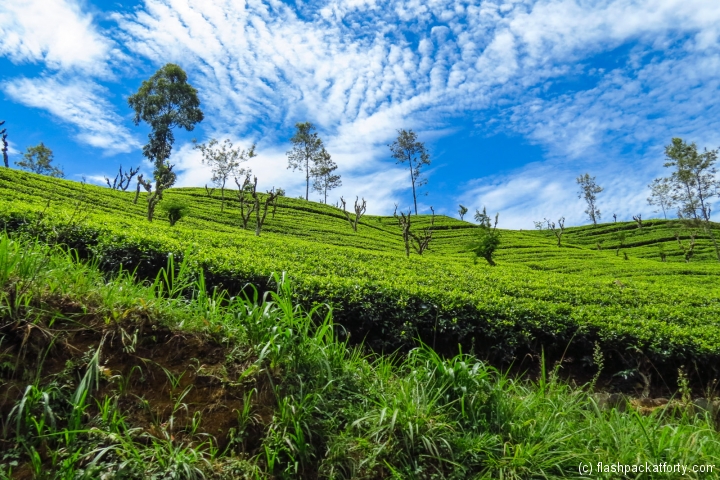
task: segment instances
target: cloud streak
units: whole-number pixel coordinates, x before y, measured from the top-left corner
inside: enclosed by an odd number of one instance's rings
[[[78,129],[77,137],[80,142],[111,152],[129,152],[139,148],[140,144],[123,125],[125,121],[116,114],[111,104],[105,99],[107,92],[95,83],[87,81],[63,81],[53,77],[43,77],[33,79],[21,78],[5,83],[2,88],[8,96],[17,101],[31,107],[44,109],[56,117]]]

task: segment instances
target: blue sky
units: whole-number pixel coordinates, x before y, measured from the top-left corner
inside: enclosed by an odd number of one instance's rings
[[[165,62],[181,64],[199,93],[206,119],[191,133],[177,132],[172,158],[180,172],[179,185],[203,186],[211,176],[190,139],[228,138],[243,148],[257,142],[259,156],[249,162],[263,189],[279,186],[295,197],[304,191],[303,176],[285,168],[294,123],[309,120],[316,125],[343,178],[343,187],[331,193],[328,201],[364,195],[370,213],[390,214],[396,202],[406,209],[412,204],[408,170],[392,161],[387,147],[399,128],[414,129],[430,149],[432,164],[426,172],[429,182],[418,202],[423,210],[455,215],[458,204],[500,213],[501,228],[533,228],[532,220],[565,216],[570,224],[586,223],[574,178],[588,171],[604,189],[597,200],[604,219],[654,215],[647,203],[647,183],[663,173],[663,147],[676,135],[710,149],[720,146],[720,2],[705,0],[533,0],[472,2],[443,0],[416,1],[330,0],[301,2],[208,0],[151,0],[132,2],[76,0],[10,0],[0,3],[0,120],[5,119],[14,162],[27,147],[44,141],[70,179],[102,182],[103,175],[114,176],[119,164],[151,170],[140,153],[149,130],[134,126],[126,99]]]

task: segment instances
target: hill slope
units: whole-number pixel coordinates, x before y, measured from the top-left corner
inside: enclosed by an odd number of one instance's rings
[[[7,230],[50,236],[87,254],[95,254],[105,269],[137,268],[140,275],[151,275],[166,264],[169,251],[205,269],[208,283],[237,293],[249,282],[263,290],[272,288],[271,272],[286,272],[294,281],[296,299],[307,306],[327,302],[335,307],[335,317],[354,337],[377,349],[392,350],[413,345],[417,336],[440,350],[454,351],[458,344],[499,361],[509,361],[545,350],[550,357],[560,358],[564,353],[590,366],[593,346],[597,341],[611,370],[638,369],[648,361],[667,375],[681,365],[718,363],[720,359],[720,291],[717,287],[720,266],[714,261],[709,240],[699,237],[693,262],[684,263],[674,233],[689,234],[673,221],[651,221],[642,230],[629,223],[567,229],[561,249],[546,231],[504,231],[496,268],[474,262],[466,247],[474,233],[472,224],[447,217],[436,217],[430,251],[406,259],[399,228],[392,217],[365,216],[354,233],[341,210],[325,205],[282,197],[274,217],[269,216],[260,238],[240,227],[239,214],[229,191],[225,212],[221,213],[219,195],[210,199],[202,189],[173,189],[165,198],[183,197],[192,203],[190,215],[171,228],[163,218],[147,223],[143,198],[133,205],[134,192],[122,192],[5,169],[0,171],[0,195],[5,199],[0,210],[0,217]],[[625,243],[619,256],[614,249],[618,229],[626,229]],[[430,216],[413,217],[414,228],[430,225]],[[661,263],[658,253],[661,244],[670,260]]]

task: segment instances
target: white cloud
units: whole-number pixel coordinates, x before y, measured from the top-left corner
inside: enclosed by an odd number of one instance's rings
[[[144,10],[118,19],[127,47],[159,64],[168,60],[181,62],[192,70],[193,80],[199,85],[208,108],[217,113],[207,121],[226,126],[230,124],[240,132],[255,129],[259,118],[269,131],[300,119],[310,119],[326,130],[349,130],[384,117],[397,124],[431,125],[435,119],[434,111],[458,112],[489,107],[505,96],[527,97],[527,89],[550,78],[563,77],[575,61],[631,41],[675,37],[681,17],[685,32],[701,31],[704,45],[712,43],[715,19],[720,20],[720,9],[702,1],[631,2],[619,0],[590,4],[569,0],[549,0],[505,5],[513,8],[493,8],[491,4],[465,8],[453,2],[398,2],[379,9],[374,2],[332,1],[318,7],[317,21],[301,19],[293,9],[282,4],[200,2],[189,0],[147,0]],[[419,35],[417,43],[409,41],[402,31],[412,31]],[[385,142],[391,134],[387,131],[370,141]],[[375,27],[375,35],[367,35],[367,25]],[[442,24],[428,24],[432,16]]]
[[[52,77],[43,77],[33,79],[23,78],[15,79],[2,85],[2,90],[15,101],[31,107],[44,109],[61,120],[78,128],[77,138],[82,142],[112,152],[128,152],[138,148],[140,144],[124,126],[126,121],[115,114],[112,105],[104,98],[108,93],[95,83],[88,81],[65,81]]]
[[[578,196],[577,177],[587,172],[596,178],[596,183],[604,189],[598,196],[598,207],[602,213],[601,222],[613,221],[613,213],[617,214],[619,221],[631,220],[633,215],[641,214],[646,218],[657,218],[658,214],[653,213],[654,208],[647,205],[650,179],[666,174],[662,169],[661,163],[656,161],[658,150],[633,165],[610,161],[603,164],[573,163],[534,163],[505,175],[470,182],[465,190],[456,200],[469,207],[471,212],[486,206],[489,214],[500,213],[499,228],[530,229],[534,228],[533,222],[547,218],[553,221],[565,216],[567,226],[587,224],[589,220],[584,212],[586,205]]]
[[[112,48],[110,41],[97,32],[91,15],[81,11],[78,1],[68,0],[12,0],[2,2],[0,9],[0,56],[6,56],[15,63],[30,62],[43,62],[52,69],[61,69],[78,68],[86,72],[101,73],[105,71],[105,62]]]
[[[425,140],[444,131],[452,119],[462,115],[480,120],[490,115],[494,130],[518,132],[550,151],[550,162],[470,184],[463,201],[487,202],[521,222],[576,203],[566,186],[585,168],[608,180],[613,172],[625,172],[613,186],[608,185],[608,198],[623,192],[636,200],[606,207],[621,212],[641,209],[644,199],[634,195],[648,183],[637,172],[649,173],[655,158],[643,153],[677,135],[688,136],[709,147],[720,141],[720,6],[707,0],[543,0],[468,2],[453,0],[417,1],[334,0],[303,2],[296,7],[280,2],[213,0],[147,0],[130,14],[113,14],[119,28],[100,37],[87,13],[69,0],[59,0],[42,12],[38,10],[43,2],[24,2],[0,11],[1,53],[16,61],[44,61],[52,68],[83,68],[99,76],[118,55],[113,49],[116,43],[156,67],[170,61],[181,64],[200,93],[206,118],[201,128],[259,144],[260,156],[252,162],[264,189],[277,184],[296,195],[303,190],[297,174],[286,170],[286,135],[296,121],[314,121],[342,172],[346,199],[362,191],[373,197],[369,208],[392,208],[405,182],[403,171],[388,161],[387,145],[401,127],[423,132]],[[86,79],[54,83],[46,78],[12,80],[4,89],[16,100],[48,111],[79,128],[79,140],[114,151],[139,147],[127,130],[116,127],[118,118],[97,85]],[[203,185],[210,174],[187,144],[174,151],[182,185]],[[43,16],[49,13],[64,20],[63,29],[41,29]],[[621,153],[630,146],[639,152],[637,163],[623,164]]]

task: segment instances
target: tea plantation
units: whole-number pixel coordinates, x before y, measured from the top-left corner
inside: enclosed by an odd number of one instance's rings
[[[559,248],[552,231],[503,231],[495,268],[467,253],[478,228],[450,217],[435,217],[429,251],[406,257],[399,225],[393,217],[364,216],[354,232],[341,209],[282,197],[260,234],[241,228],[233,191],[221,214],[219,198],[199,189],[169,189],[163,202],[185,199],[190,211],[172,227],[164,217],[147,222],[142,195],[135,205],[134,194],[0,168],[0,405],[0,479],[356,479],[464,480],[581,478],[694,479],[720,479],[720,403],[717,380],[720,361],[720,270],[709,239],[671,220],[567,228]],[[689,264],[677,238],[687,246],[692,234],[698,240]],[[430,226],[431,216],[412,217],[414,231]]]
[[[552,231],[503,231],[495,268],[475,259],[467,248],[476,231],[474,224],[443,216],[435,217],[429,251],[406,258],[400,229],[394,217],[363,216],[355,233],[340,208],[281,196],[275,212],[270,211],[260,237],[251,229],[242,229],[234,191],[227,191],[224,213],[220,211],[220,194],[209,196],[203,188],[180,188],[167,191],[166,201],[182,197],[190,206],[189,214],[172,228],[164,217],[147,223],[143,196],[134,204],[135,192],[123,192],[6,169],[0,169],[0,221],[8,232],[24,232],[59,241],[99,260],[104,270],[135,269],[139,276],[150,277],[167,264],[169,253],[204,270],[207,284],[237,294],[250,283],[262,291],[274,288],[271,273],[284,273],[292,280],[294,300],[307,307],[324,303],[333,306],[335,321],[343,325],[353,341],[363,341],[374,350],[389,352],[416,346],[418,338],[441,352],[471,351],[501,364],[544,353],[554,360],[567,357],[593,370],[591,354],[597,343],[610,370],[624,371],[648,362],[657,370],[672,377],[680,366],[700,365],[707,376],[718,375],[707,367],[720,365],[720,268],[709,240],[700,233],[690,263],[686,263],[675,233],[686,245],[691,232],[676,221],[652,220],[642,223],[612,223],[566,229],[559,248]],[[430,225],[430,215],[412,217],[415,231]]]

